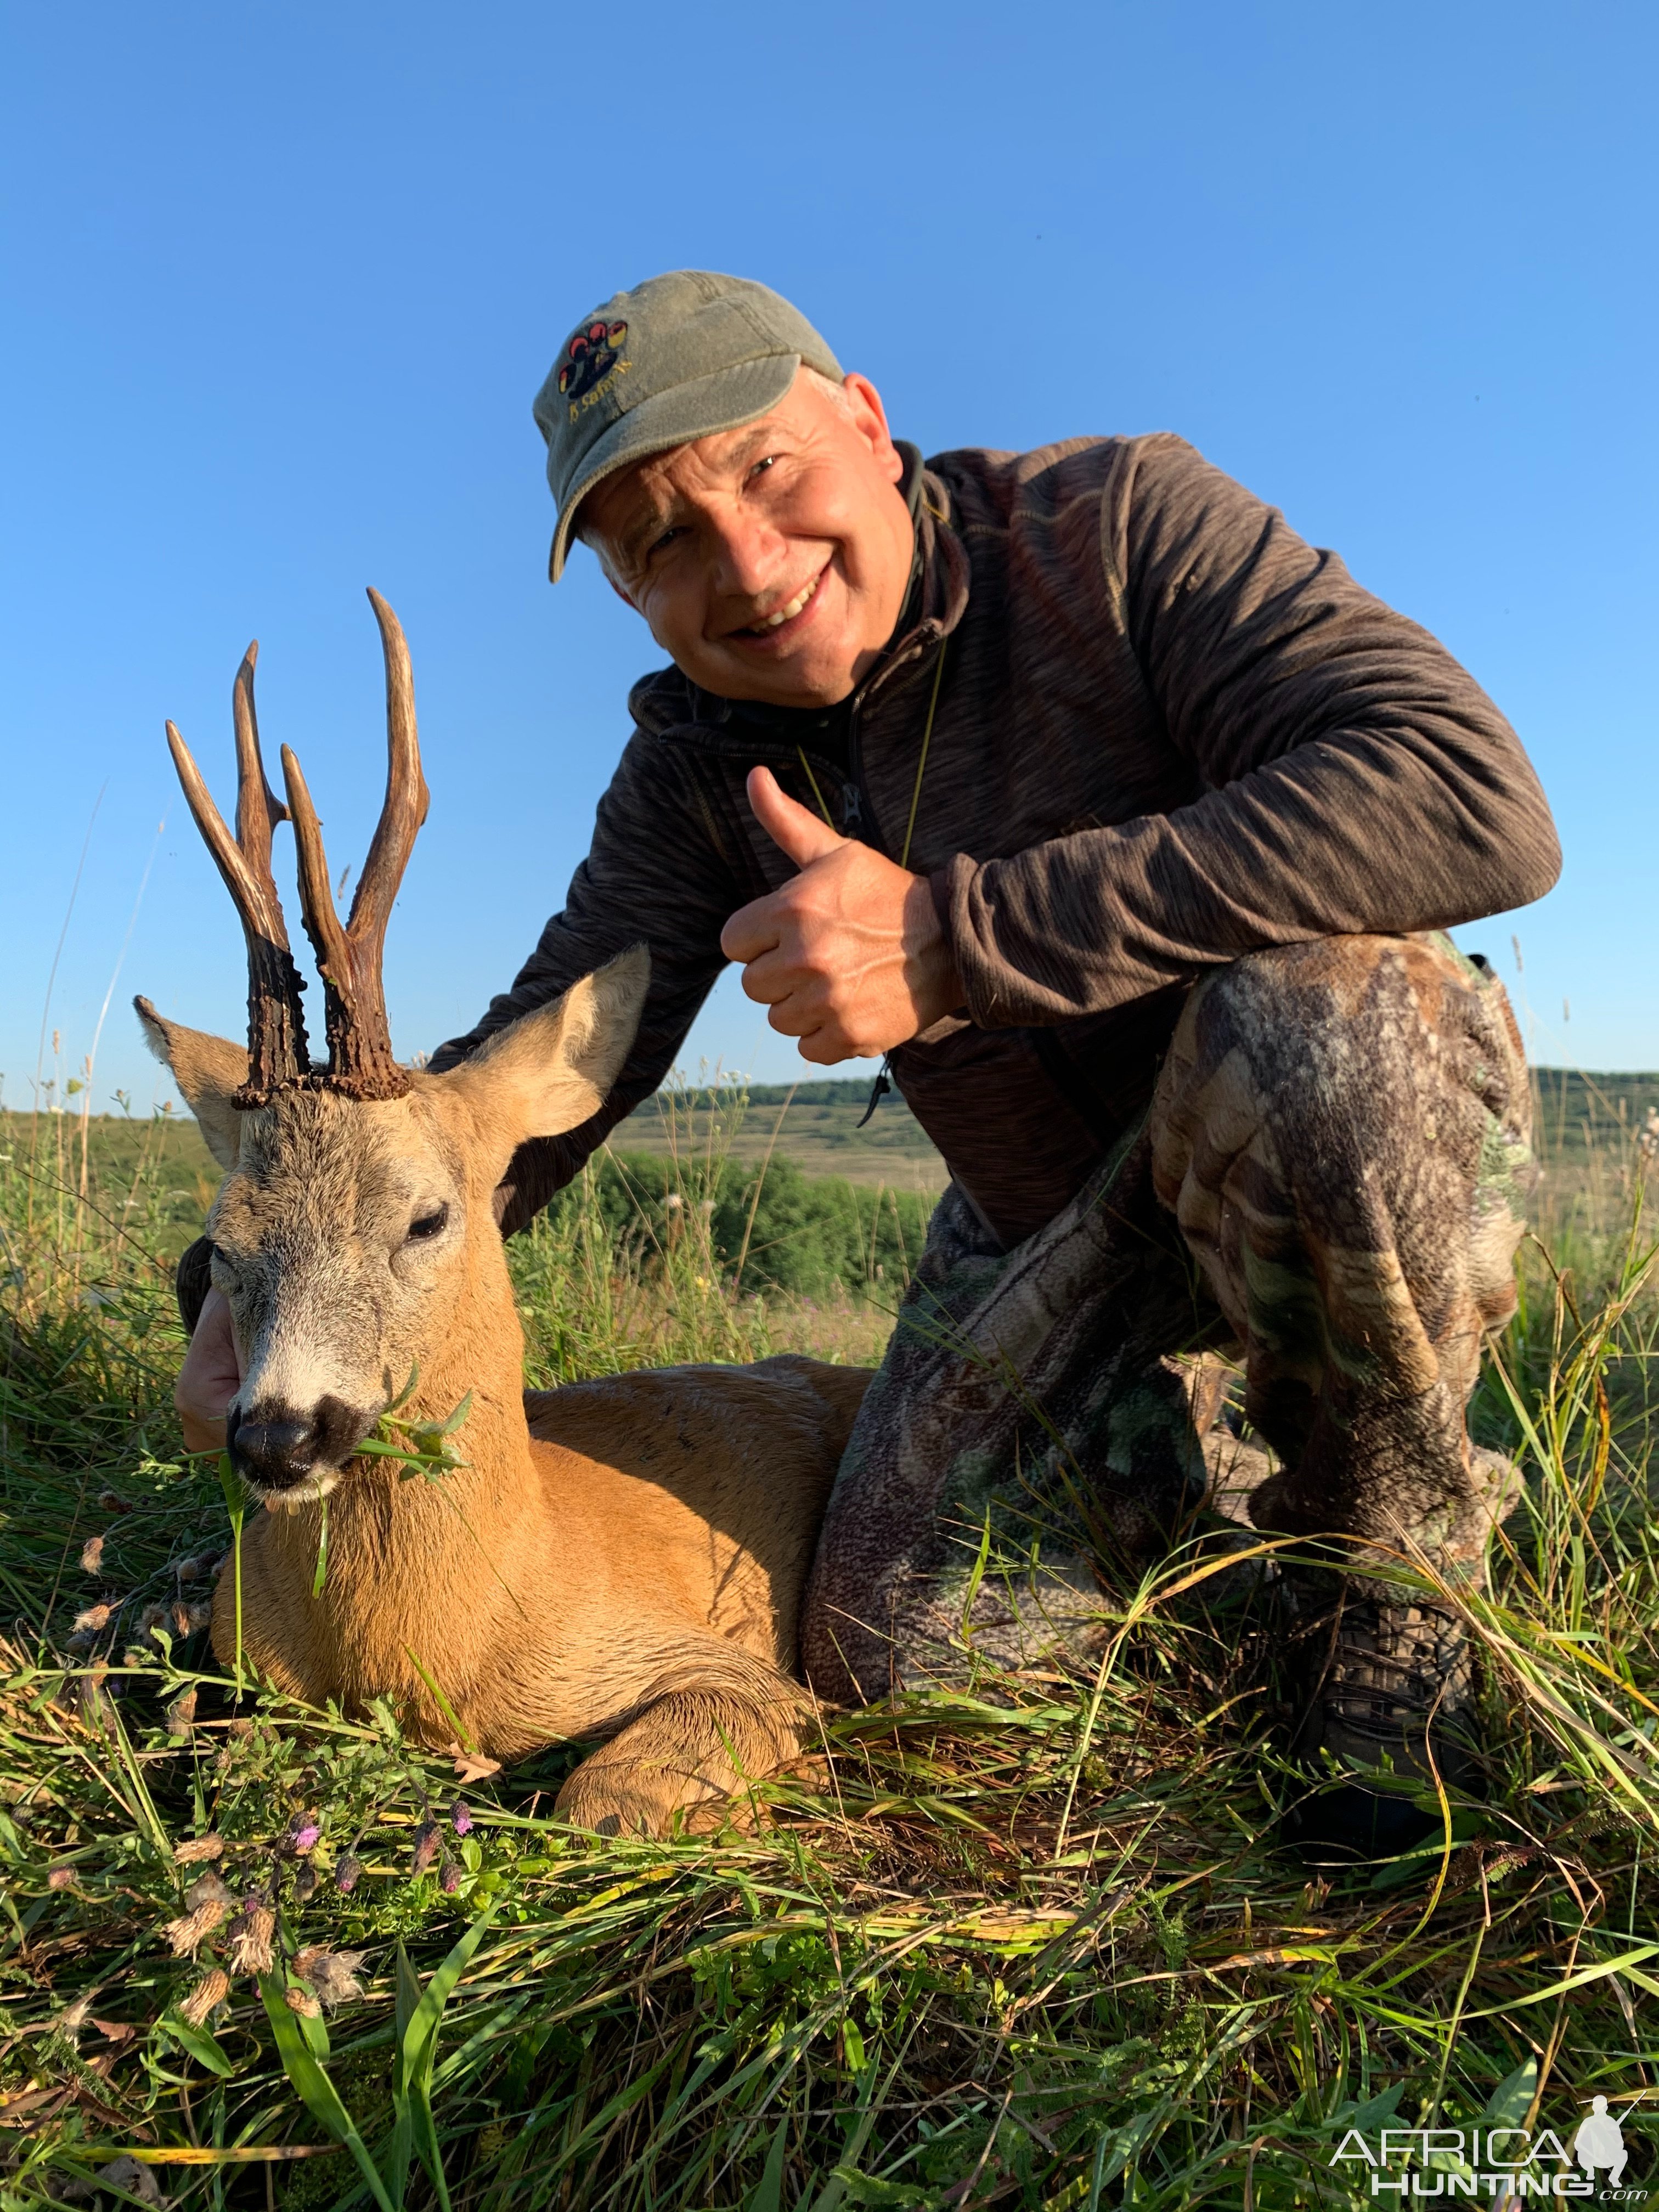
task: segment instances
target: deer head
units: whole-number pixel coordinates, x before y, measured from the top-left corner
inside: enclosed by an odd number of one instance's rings
[[[229,1304],[244,1378],[227,1420],[229,1455],[244,1480],[268,1502],[298,1503],[326,1495],[352,1468],[354,1453],[417,1366],[428,1373],[471,1361],[477,1382],[517,1395],[521,1347],[491,1200],[518,1145],[575,1127],[599,1109],[632,1043],[648,979],[648,956],[638,945],[498,1034],[465,1065],[440,1075],[404,1068],[392,1056],[380,970],[386,924],[428,799],[421,771],[409,653],[395,615],[371,590],[386,659],[389,765],[386,801],[346,925],[335,912],[319,822],[296,758],[283,747],[287,807],[270,792],[259,753],[251,645],[233,689],[240,789],[233,839],[173,724],[167,738],[189,805],[240,915],[249,953],[248,1049],[163,1018],[143,997],[135,1002],[151,1048],[169,1065],[226,1177],[209,1215],[213,1282]],[[303,921],[318,957],[325,1000],[326,1065],[310,1064],[296,973],[271,871],[272,830],[285,818],[295,828]]]

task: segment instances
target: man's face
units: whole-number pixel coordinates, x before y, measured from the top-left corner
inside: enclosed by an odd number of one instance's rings
[[[803,368],[782,403],[757,421],[656,456],[599,483],[582,504],[580,532],[599,555],[615,587],[646,619],[654,637],[692,681],[716,695],[793,707],[829,706],[846,697],[885,646],[903,605],[914,556],[914,526],[897,487],[902,469],[878,393],[863,377],[848,376],[839,404],[833,391]]]

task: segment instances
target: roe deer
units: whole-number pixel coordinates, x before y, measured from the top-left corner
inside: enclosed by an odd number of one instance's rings
[[[796,1358],[639,1372],[526,1397],[521,1334],[491,1200],[516,1146],[585,1121],[605,1098],[635,1036],[649,970],[645,947],[629,950],[443,1075],[404,1069],[392,1057],[380,969],[386,921],[428,800],[420,768],[409,655],[396,617],[371,591],[386,659],[390,768],[384,810],[345,928],[333,906],[319,823],[296,760],[283,748],[287,809],[269,788],[258,745],[251,646],[233,690],[240,792],[233,839],[173,724],[167,738],[189,804],[241,916],[249,954],[249,1050],[169,1021],[136,1001],[152,1048],[168,1063],[226,1176],[209,1216],[213,1281],[228,1300],[244,1375],[227,1421],[231,1462],[264,1509],[249,1521],[242,1551],[242,1645],[254,1664],[288,1692],[354,1709],[387,1695],[434,1746],[455,1735],[428,1677],[483,1753],[506,1761],[561,1739],[609,1738],[567,1781],[557,1802],[567,1818],[604,1832],[661,1830],[677,1808],[731,1792],[796,1753],[804,1699],[794,1681],[798,1609],[828,1490],[869,1374]],[[398,1480],[397,1462],[357,1452],[415,1370],[409,1417],[440,1421],[472,1392],[460,1444],[469,1464],[437,1482]],[[295,971],[270,868],[272,827],[294,823],[303,914],[325,982],[328,1062],[310,1065]],[[228,1663],[236,1626],[229,1569],[215,1594],[212,1644]],[[327,1580],[313,1596],[324,1499],[328,1499]]]

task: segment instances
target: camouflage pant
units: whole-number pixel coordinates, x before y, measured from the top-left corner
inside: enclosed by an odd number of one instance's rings
[[[1212,975],[1189,994],[1148,1115],[1054,1219],[1012,1251],[1000,1251],[956,1185],[942,1199],[889,1348],[854,1427],[826,1516],[803,1621],[803,1660],[819,1694],[844,1700],[963,1673],[967,1645],[1004,1665],[1094,1643],[1099,1557],[1142,1563],[1164,1548],[1204,1501],[1218,1350],[1243,1362],[1244,1417],[1278,1456],[1260,1455],[1249,1514],[1258,1528],[1297,1535],[1336,1534],[1394,1549],[1403,1535],[1451,1572],[1477,1568],[1490,1530],[1514,1499],[1514,1472],[1497,1455],[1472,1451],[1463,1419],[1486,1334],[1514,1311],[1513,1262],[1529,1164],[1530,1094],[1519,1036],[1502,985],[1439,937],[1328,939],[1250,957]]]

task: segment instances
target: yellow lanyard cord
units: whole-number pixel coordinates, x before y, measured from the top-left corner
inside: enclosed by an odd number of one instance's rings
[[[921,792],[931,742],[945,663],[947,641],[942,641],[930,698],[899,866],[908,868]],[[797,744],[798,756],[816,803],[827,826],[834,827],[830,812],[803,746]]]
[[[942,640],[933,686],[902,848],[899,864],[902,868],[908,868],[921,787],[928,755],[946,654],[948,641]]]
[[[820,812],[827,826],[833,827],[828,807],[817,784],[803,746],[798,744],[797,750],[804,771]]]

